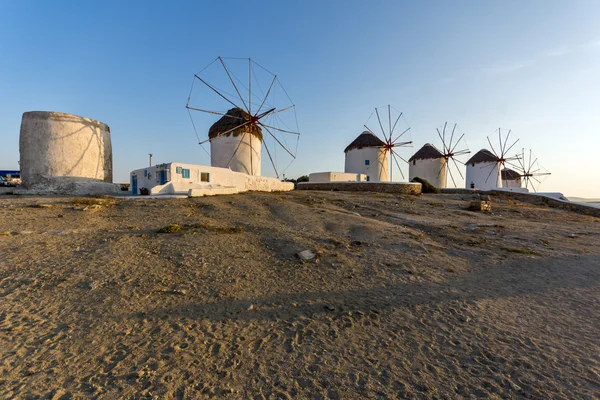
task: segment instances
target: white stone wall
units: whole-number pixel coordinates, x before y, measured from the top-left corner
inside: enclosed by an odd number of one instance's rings
[[[363,174],[369,177],[369,181],[374,182],[389,182],[389,166],[388,153],[384,148],[367,147],[366,148],[354,149],[347,152],[345,158],[345,172],[350,173]],[[365,160],[369,160],[370,165],[365,165]]]
[[[309,174],[309,182],[312,183],[340,182],[347,182],[366,181],[366,175],[362,174],[353,173],[333,172],[322,172],[318,173],[313,173]]]
[[[414,160],[409,163],[409,181],[412,181],[413,178],[418,177],[426,180],[433,185],[439,188],[446,188],[447,183],[446,180],[447,178],[446,173],[447,163],[445,158],[442,157],[437,159],[422,159]]]
[[[260,176],[261,172],[261,149],[262,143],[257,137],[249,133],[245,133],[237,136],[232,135],[226,136],[220,136],[211,140],[210,143],[211,165],[214,167],[229,168],[233,171],[240,172],[250,175]]]
[[[467,164],[466,169],[466,173],[465,186],[467,189],[471,188],[471,182],[473,182],[476,189],[485,190],[490,190],[496,188],[502,187],[501,175],[500,170],[500,165],[496,162],[482,162],[484,163],[471,164]]]
[[[527,188],[517,187],[504,187],[502,188],[496,188],[496,190],[512,192],[521,193],[529,193],[529,191]]]
[[[138,182],[138,193],[140,188],[144,187],[150,190],[151,194],[187,194],[190,189],[236,187],[240,192],[249,191],[287,191],[295,189],[293,183],[287,182],[282,182],[275,178],[255,176],[233,171],[227,168],[220,168],[216,167],[172,162],[151,167],[135,170],[131,172],[131,176],[136,175]],[[169,183],[160,185],[160,170],[168,170]],[[190,178],[184,178],[182,173],[177,173],[178,167],[190,170]],[[209,173],[209,182],[201,182],[201,173]]]
[[[109,126],[91,119],[63,113],[34,111],[23,113],[20,134],[20,167],[23,187],[28,189],[37,186],[55,185],[61,182],[102,182],[111,183],[113,178],[112,171],[112,150]]]

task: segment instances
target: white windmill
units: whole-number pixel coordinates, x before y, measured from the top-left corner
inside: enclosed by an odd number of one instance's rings
[[[519,156],[509,156],[507,155],[519,140],[517,139],[509,145],[509,139],[511,135],[510,129],[503,139],[501,128],[498,128],[498,152],[493,145],[488,135],[487,140],[492,150],[483,149],[478,152],[466,162],[466,174],[465,187],[486,190],[502,187],[502,180],[501,171],[507,167],[518,168],[513,162],[519,159]]]
[[[295,105],[281,84],[277,76],[249,58],[230,58],[218,57],[194,76],[192,85],[186,106],[191,118],[198,142],[211,159],[211,166],[225,168],[251,175],[261,175],[261,148],[266,151],[273,173],[278,179],[295,159],[300,135],[295,110]],[[202,140],[196,128],[197,124],[201,128],[208,127],[208,139]],[[203,145],[210,141],[210,155]],[[218,121],[214,122],[215,115],[220,116]]]
[[[345,172],[366,174],[369,181],[393,181],[394,164],[404,180],[404,175],[397,158],[408,163],[398,152],[400,148],[409,146],[413,142],[405,139],[411,128],[407,126],[403,113],[388,105],[384,107],[376,108],[364,125],[367,130],[357,137],[346,149]],[[384,139],[382,141],[367,124],[375,114]],[[405,126],[401,133],[397,134],[396,127],[402,118]],[[385,113],[389,119],[385,125]]]
[[[443,155],[436,147],[429,143],[427,143],[409,158],[409,181],[411,181],[415,178],[420,178],[426,180],[433,185],[439,188],[446,187],[446,168],[447,162]]]
[[[458,140],[454,141],[457,128],[456,122],[448,139],[446,135],[447,121],[443,127],[441,133],[439,128],[436,129],[439,137],[442,143],[442,152],[429,143],[425,145],[409,159],[409,180],[418,177],[426,180],[436,187],[441,188],[447,187],[447,175],[449,174],[454,185],[456,188],[456,182],[452,173],[452,166],[454,165],[456,171],[463,180],[464,178],[457,163],[464,164],[455,157],[471,153],[466,147],[459,149],[459,145],[465,135],[462,132]]]

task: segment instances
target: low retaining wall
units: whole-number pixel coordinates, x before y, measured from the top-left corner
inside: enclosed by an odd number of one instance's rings
[[[444,194],[490,194],[492,190],[482,190],[474,188],[475,189],[465,188],[441,188],[441,193]],[[506,192],[525,193],[530,193],[525,189],[517,189],[503,188],[501,190],[504,194]]]
[[[188,197],[201,197],[205,196],[224,195],[236,194],[240,191],[234,187],[222,187],[220,188],[205,188],[189,189],[188,193]]]
[[[499,190],[493,190],[488,193],[495,195],[502,195],[507,196],[519,201],[535,205],[546,206],[565,210],[577,213],[600,218],[600,208],[589,206],[580,203],[576,203],[561,200],[536,194],[511,192]]]
[[[161,185],[153,186],[150,190],[150,195],[184,195],[194,191],[194,193],[207,193],[224,194],[239,193],[249,191],[274,192],[289,191],[295,190],[293,182],[283,182],[274,178],[248,175],[231,171],[229,171],[236,179],[232,180],[232,185],[224,185],[212,183],[197,183],[171,182]],[[231,191],[232,188],[236,190]]]
[[[111,183],[101,182],[94,180],[90,180],[84,181],[85,178],[63,178],[60,180],[56,180],[46,185],[36,185],[29,189],[22,187],[14,188],[13,194],[18,195],[73,195],[77,196],[92,195],[112,195],[121,194],[120,185]]]
[[[440,188],[441,194],[476,194],[480,193],[480,189],[475,189],[455,188]]]
[[[422,184],[410,182],[404,183],[365,182],[338,182],[318,183],[304,182],[297,185],[297,190],[313,190],[336,191],[367,192],[395,193],[402,194],[412,194],[416,195],[421,194],[422,188]]]
[[[283,182],[278,179],[268,177],[248,175],[247,174],[246,179],[245,190],[250,191],[276,192],[283,191],[290,191],[294,190],[294,184],[291,182]],[[239,191],[243,191],[241,187]]]

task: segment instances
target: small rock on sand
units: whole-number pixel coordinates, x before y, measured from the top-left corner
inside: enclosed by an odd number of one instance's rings
[[[491,211],[491,202],[487,201],[471,201],[468,208],[471,211],[480,211],[487,212]]]
[[[311,260],[315,258],[315,254],[313,253],[309,250],[305,250],[298,253],[297,254],[298,257],[303,261],[307,261]]]

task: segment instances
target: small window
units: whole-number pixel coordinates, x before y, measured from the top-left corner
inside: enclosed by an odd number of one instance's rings
[[[365,160],[365,166],[369,166],[370,164],[370,160]]]
[[[147,170],[144,170],[144,177],[147,177],[148,175],[148,174]]]
[[[177,174],[181,174],[182,172],[182,167],[176,167],[176,172]]]
[[[370,177],[368,176],[366,176],[366,180],[367,182],[370,181]]]
[[[475,163],[472,163],[472,167],[476,166],[475,165]]]
[[[413,160],[413,165],[416,165],[416,160]]]
[[[200,178],[201,182],[210,182],[210,174],[205,172],[201,172],[201,174]]]
[[[188,169],[182,169],[182,177],[184,178],[188,178],[189,180],[190,176],[190,170]]]

